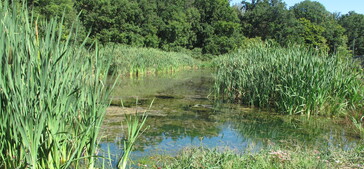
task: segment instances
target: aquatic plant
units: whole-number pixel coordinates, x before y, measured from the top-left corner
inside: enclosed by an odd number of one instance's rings
[[[171,72],[183,69],[193,68],[193,67],[197,66],[197,61],[187,54],[174,52],[168,52],[156,49],[148,48],[141,48],[119,45],[113,45],[109,44],[109,45],[102,47],[101,52],[106,56],[113,56],[113,59],[111,71],[114,72],[119,72],[122,74],[130,74],[131,76],[135,75],[138,76],[148,74],[154,74],[158,72]]]
[[[215,60],[216,70],[215,76],[216,80],[214,87],[215,98],[228,100],[248,105],[266,108],[273,108],[282,113],[293,114],[305,114],[309,116],[312,114],[329,115],[333,115],[344,114],[349,111],[354,110],[362,111],[363,105],[364,89],[363,80],[363,72],[359,65],[350,58],[345,58],[341,56],[324,54],[313,49],[309,49],[298,46],[294,46],[283,48],[276,44],[271,42],[260,42],[251,44],[249,48],[242,49],[237,52],[223,56]]]
[[[146,113],[145,111],[140,120],[137,114],[135,115],[131,115],[127,117],[126,116],[126,121],[128,129],[128,133],[126,137],[126,140],[124,140],[123,145],[123,153],[120,159],[119,158],[118,167],[120,169],[125,169],[129,158],[131,153],[133,150],[134,145],[137,139],[140,135],[142,131],[142,129],[146,121],[147,117]]]
[[[70,30],[76,30],[75,32],[70,32],[64,41],[63,37],[62,21],[53,20],[39,24],[32,16],[28,16],[29,12],[25,7],[17,9],[16,5],[10,5],[5,1],[0,1],[0,88],[0,168],[93,168],[97,154],[98,139],[97,138],[106,108],[109,104],[108,99],[112,86],[105,85],[111,59],[100,56],[97,44],[93,53],[86,52],[83,44],[77,45],[75,38],[77,33],[77,28]],[[40,27],[43,32],[39,33]]]

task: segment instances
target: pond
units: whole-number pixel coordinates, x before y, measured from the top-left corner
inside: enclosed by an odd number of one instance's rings
[[[275,144],[299,144],[321,148],[333,146],[348,150],[356,145],[360,139],[350,130],[344,120],[316,117],[309,120],[304,116],[285,116],[272,112],[246,107],[240,105],[215,102],[211,99],[210,92],[213,82],[211,70],[191,70],[168,74],[135,78],[123,78],[112,94],[112,103],[107,112],[101,131],[101,149],[105,152],[109,151],[116,156],[121,154],[123,134],[127,129],[124,120],[125,114],[142,113],[146,111],[148,115],[145,132],[140,136],[130,159],[136,160],[156,155],[174,155],[182,149],[191,146],[201,146],[223,150],[227,148],[240,153],[248,151],[255,152]],[[154,101],[149,110],[149,105]]]

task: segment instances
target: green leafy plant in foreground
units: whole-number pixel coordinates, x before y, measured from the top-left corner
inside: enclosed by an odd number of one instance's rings
[[[363,149],[344,151],[335,147],[331,147],[325,150],[320,150],[302,147],[298,146],[293,148],[282,148],[275,146],[270,149],[263,150],[256,153],[245,152],[244,154],[238,154],[231,150],[220,151],[215,149],[195,148],[188,148],[183,150],[175,157],[163,157],[162,162],[162,168],[173,169],[211,168],[231,169],[252,168],[256,169],[271,168],[285,168],[289,169],[294,168],[360,168],[364,167],[363,163],[364,153]]]
[[[146,121],[147,117],[146,113],[144,113],[141,118],[141,119],[137,116],[139,115],[132,115],[127,117],[126,120],[128,128],[128,133],[126,138],[127,138],[123,143],[123,153],[118,163],[118,168],[121,169],[125,169],[129,158],[131,153],[133,149],[133,147],[138,137],[141,133],[141,131]]]
[[[72,38],[76,37],[77,32],[70,32],[66,40],[62,40],[62,21],[58,22],[54,20],[40,24],[31,17],[26,9],[17,10],[15,6],[10,6],[6,1],[0,1],[0,8],[0,106],[0,168],[93,168],[97,157],[98,135],[101,124],[103,120],[106,108],[109,104],[110,87],[105,84],[110,63],[110,59],[104,59],[100,54],[96,45],[94,53],[86,52],[83,44],[77,45]],[[40,26],[44,32],[39,33]]]
[[[121,169],[125,169],[129,159],[131,152],[133,151],[134,145],[137,139],[140,135],[142,131],[142,129],[147,119],[147,115],[145,111],[141,117],[141,119],[138,115],[137,111],[136,114],[132,115],[127,115],[126,118],[127,128],[127,133],[126,138],[123,142],[123,152],[118,162],[117,168]],[[154,100],[150,103],[149,109],[150,109],[154,101]],[[121,100],[121,104],[124,109],[123,103]],[[136,105],[138,105],[138,100],[136,100]]]

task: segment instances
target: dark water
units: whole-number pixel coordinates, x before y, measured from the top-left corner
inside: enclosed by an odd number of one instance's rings
[[[335,120],[327,118],[317,118],[308,120],[301,116],[284,116],[274,113],[232,104],[215,103],[209,99],[210,89],[213,85],[213,79],[210,71],[204,70],[197,71],[184,71],[171,75],[153,76],[136,79],[123,79],[114,92],[112,105],[109,109],[101,131],[101,149],[115,155],[119,155],[122,151],[122,138],[127,129],[122,124],[125,114],[148,111],[148,118],[146,124],[149,128],[140,136],[135,146],[135,150],[132,154],[132,159],[136,160],[155,155],[174,155],[183,148],[191,146],[202,146],[210,148],[224,149],[228,148],[242,154],[247,151],[256,152],[263,148],[279,144],[289,145],[296,144],[318,148],[326,148],[332,146],[348,149],[354,147],[359,140],[351,131],[342,120]],[[150,110],[148,107],[154,98],[154,102]],[[121,99],[125,108],[121,108]]]

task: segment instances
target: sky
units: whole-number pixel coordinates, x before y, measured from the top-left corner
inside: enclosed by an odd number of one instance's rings
[[[327,10],[331,12],[338,12],[342,14],[346,14],[350,11],[354,11],[357,13],[364,14],[364,0],[313,0],[319,2],[325,6],[326,10]],[[304,1],[302,0],[281,0],[284,1],[286,3],[289,8],[297,3]],[[231,4],[239,3],[243,0],[231,0]],[[249,2],[251,1],[249,0],[248,0]]]

